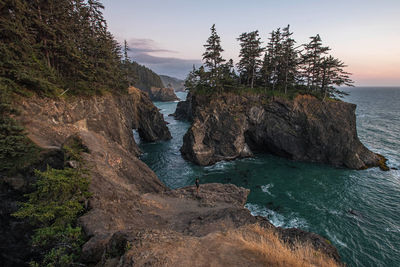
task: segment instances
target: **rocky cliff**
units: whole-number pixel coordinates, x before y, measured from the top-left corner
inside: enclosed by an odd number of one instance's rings
[[[100,97],[82,97],[68,100],[68,101],[45,98],[33,97],[17,103],[18,109],[21,113],[17,119],[25,126],[30,138],[42,149],[38,162],[24,169],[10,177],[5,177],[0,174],[0,196],[1,240],[0,261],[7,266],[20,266],[35,253],[29,246],[32,229],[29,223],[15,218],[9,215],[16,211],[18,201],[23,201],[23,195],[31,190],[31,185],[34,180],[34,169],[45,171],[48,165],[57,169],[63,168],[65,163],[61,146],[70,136],[77,135],[81,136],[93,152],[88,160],[89,164],[93,164],[93,173],[101,172],[104,167],[103,179],[111,178],[105,185],[94,178],[93,186],[105,186],[104,190],[114,191],[110,186],[112,182],[109,169],[116,164],[120,167],[116,171],[123,175],[129,175],[138,181],[136,186],[144,190],[161,190],[165,188],[152,171],[136,157],[141,153],[132,136],[132,130],[136,129],[142,139],[148,141],[167,140],[171,138],[170,133],[162,116],[146,94],[135,88],[130,88],[128,95],[116,96],[108,95]],[[102,161],[102,165],[97,161],[100,157]],[[118,157],[112,151],[117,151]]]
[[[179,79],[174,77],[172,77],[165,75],[159,75],[164,85],[168,87],[172,87],[176,92],[181,92],[185,91],[184,80]]]
[[[173,88],[165,88],[151,87],[150,89],[146,90],[143,91],[147,93],[152,101],[160,101],[164,102],[173,101],[179,100],[179,98],[177,97]]]
[[[231,185],[213,184],[201,185],[199,194],[195,193],[195,187],[189,187],[173,190],[166,188],[148,166],[138,159],[139,150],[133,138],[132,129],[138,129],[140,135],[143,139],[151,141],[169,139],[170,135],[162,116],[151,102],[148,96],[135,88],[131,88],[129,94],[124,96],[108,96],[85,98],[77,98],[69,101],[37,98],[26,99],[19,105],[22,112],[18,119],[25,125],[31,139],[42,148],[45,153],[50,153],[42,164],[62,165],[63,157],[60,146],[72,136],[78,136],[88,151],[83,157],[90,171],[90,191],[92,195],[89,202],[89,211],[78,220],[89,238],[83,249],[83,257],[81,261],[88,265],[105,266],[196,266],[204,266],[212,262],[214,266],[225,266],[229,264],[247,266],[260,266],[265,265],[257,251],[251,251],[241,240],[231,241],[229,233],[257,235],[251,225],[258,224],[266,230],[272,231],[288,244],[308,244],[330,258],[339,261],[339,256],[335,248],[322,237],[296,229],[281,229],[273,227],[265,218],[253,217],[244,206],[249,190]],[[12,177],[1,186],[14,193],[14,199],[1,191],[2,203],[7,198],[11,212],[16,205],[11,201],[22,198],[16,193],[19,185],[17,177]],[[8,254],[10,265],[24,265],[17,253],[9,254],[24,247],[6,241],[1,247],[9,247]],[[19,238],[14,221],[7,221],[8,237]],[[26,177],[21,175],[22,183],[27,182]],[[25,231],[25,241],[29,236],[29,231]]]
[[[310,95],[298,95],[294,100],[266,97],[254,94],[244,95],[225,94],[216,96],[198,95],[189,95],[185,102],[179,103],[175,114],[177,118],[192,120],[192,125],[184,137],[184,141],[181,151],[185,158],[199,165],[210,165],[222,160],[228,160],[252,156],[254,151],[262,151],[285,157],[293,160],[324,163],[339,167],[344,167],[354,169],[362,169],[375,166],[384,165],[385,159],[381,156],[370,151],[360,142],[357,135],[355,110],[356,105],[334,100],[321,101]]]

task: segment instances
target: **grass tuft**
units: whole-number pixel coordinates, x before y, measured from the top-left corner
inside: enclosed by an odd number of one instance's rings
[[[244,228],[227,233],[232,243],[240,244],[242,250],[251,255],[258,258],[265,266],[287,266],[298,267],[313,266],[330,267],[341,266],[335,260],[315,249],[310,243],[295,243],[292,247],[282,241],[273,229],[267,229],[263,228],[258,225],[253,225],[243,229]]]

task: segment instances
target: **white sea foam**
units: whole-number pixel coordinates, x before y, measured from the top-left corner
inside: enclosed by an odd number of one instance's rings
[[[221,161],[211,166],[207,166],[203,168],[205,169],[212,170],[222,170],[226,169],[227,166],[232,165],[232,162],[226,161]]]
[[[251,214],[254,216],[261,216],[267,218],[274,226],[278,227],[282,227],[285,223],[284,217],[280,214],[272,210],[265,208],[262,207],[256,204],[246,203],[245,207],[250,210]]]
[[[391,229],[391,228],[388,227],[384,229],[386,230],[384,231],[389,232],[399,232],[400,234],[400,227],[396,227]]]
[[[343,215],[343,213],[336,210],[328,210],[329,213],[335,215]]]
[[[141,140],[139,134],[137,130],[132,130],[133,132],[133,136],[136,144],[140,144]]]
[[[271,184],[263,185],[261,186],[261,190],[265,193],[270,194],[268,195],[275,196],[268,190],[274,186],[271,182]]]
[[[333,242],[335,244],[346,248],[348,247],[347,244],[342,241],[338,239],[336,235],[332,234],[326,229],[325,228],[326,233],[329,238],[329,240]]]
[[[304,219],[298,217],[295,213],[291,213],[287,218],[281,214],[275,211],[266,208],[256,204],[248,203],[244,206],[250,211],[253,216],[261,216],[267,218],[273,225],[277,227],[290,228],[300,228],[304,229],[309,227],[307,223]]]
[[[288,228],[297,228],[306,229],[308,228],[308,224],[307,224],[306,220],[298,217],[293,217],[295,218],[290,219],[288,223],[287,222]]]

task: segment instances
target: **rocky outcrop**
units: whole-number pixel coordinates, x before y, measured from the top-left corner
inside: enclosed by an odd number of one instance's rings
[[[185,91],[184,80],[179,79],[174,77],[172,77],[165,75],[159,75],[164,85],[165,86],[173,88],[176,92],[181,92]]]
[[[83,255],[81,261],[88,265],[105,266],[131,266],[135,265],[170,266],[186,266],[180,260],[179,255],[170,254],[185,246],[187,255],[196,254],[196,244],[217,246],[218,237],[230,230],[241,231],[242,227],[257,224],[280,233],[289,242],[301,237],[301,242],[309,243],[330,257],[339,260],[339,256],[335,248],[327,243],[324,238],[295,229],[289,234],[285,235],[281,229],[273,227],[266,219],[252,216],[244,206],[249,190],[232,185],[214,184],[201,185],[198,195],[193,186],[171,190],[161,183],[152,170],[138,158],[139,150],[133,138],[132,129],[137,129],[143,138],[150,141],[169,139],[170,135],[160,114],[145,94],[131,87],[129,95],[93,97],[85,99],[79,98],[69,101],[33,98],[22,102],[20,106],[22,111],[19,120],[24,123],[31,139],[44,149],[57,149],[72,136],[78,137],[87,149],[82,155],[90,171],[90,191],[92,195],[89,202],[89,211],[78,220],[89,238],[83,247]],[[222,250],[216,266],[225,266],[230,253]],[[202,262],[192,262],[191,266],[200,266]],[[239,247],[239,244],[231,243],[230,248]],[[159,249],[163,249],[165,253],[161,255]],[[255,266],[262,264],[255,262]]]
[[[222,160],[228,160],[252,156],[254,151],[263,151],[298,161],[318,162],[340,167],[355,169],[362,169],[379,165],[384,161],[383,157],[368,150],[359,140],[357,135],[355,110],[356,105],[334,100],[321,101],[310,95],[299,95],[293,100],[278,98],[273,99],[254,94],[250,95],[243,95],[225,94],[216,96],[194,95],[184,103],[179,105],[175,115],[181,118],[186,114],[187,118],[192,120],[192,125],[184,137],[184,141],[181,151],[185,158],[199,165],[210,165]]]
[[[143,140],[148,141],[165,140],[172,139],[162,115],[146,95],[136,88],[130,87],[128,95],[116,96],[111,95],[90,97],[91,98],[78,98],[66,101],[52,99],[35,97],[24,100],[20,104],[21,115],[18,119],[27,127],[30,138],[36,143],[43,147],[50,146],[54,146],[59,147],[67,137],[76,132],[85,131],[97,133],[108,139],[109,141],[118,143],[133,154],[138,155],[140,151],[132,137],[132,130],[136,129]]]
[[[24,201],[23,195],[30,192],[32,184],[35,180],[34,173],[35,169],[43,171],[49,166],[58,169],[63,168],[66,163],[61,148],[62,144],[71,136],[75,135],[86,136],[86,141],[92,141],[89,148],[103,156],[104,164],[110,168],[115,165],[126,168],[119,170],[122,176],[128,174],[143,181],[137,183],[137,187],[144,191],[159,190],[164,190],[165,186],[160,182],[152,171],[143,163],[136,158],[141,153],[132,136],[132,129],[137,129],[142,139],[149,141],[168,140],[171,136],[162,115],[149,99],[147,95],[136,89],[130,87],[129,94],[120,96],[107,95],[99,97],[69,99],[68,101],[45,98],[32,97],[16,104],[21,113],[17,119],[25,126],[30,137],[42,150],[37,161],[32,165],[10,176],[0,175],[0,240],[1,244],[0,261],[5,266],[23,266],[36,252],[29,246],[32,227],[29,222],[14,218],[11,214],[17,210],[19,201]],[[118,150],[118,146],[125,154],[118,152],[118,157],[110,151]],[[109,173],[106,169],[102,175],[106,178]],[[94,170],[99,171],[98,164],[94,163]],[[102,144],[106,147],[111,147],[110,150],[102,149]],[[108,187],[112,180],[106,184],[99,185]],[[127,155],[127,159],[123,159],[121,155]]]
[[[149,90],[145,90],[145,92],[147,92],[149,96],[152,101],[158,101],[167,102],[179,100],[179,98],[177,97],[173,88],[165,88],[151,87]]]
[[[193,120],[193,116],[192,111],[193,111],[192,104],[192,94],[190,91],[187,95],[186,100],[178,102],[177,105],[175,112],[172,114],[170,115],[175,117],[175,119],[180,120],[191,121]]]

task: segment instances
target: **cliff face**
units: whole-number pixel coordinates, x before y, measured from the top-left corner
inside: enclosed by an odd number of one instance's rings
[[[37,252],[31,250],[29,246],[32,229],[29,223],[15,218],[10,215],[17,210],[19,201],[24,201],[23,195],[31,190],[31,183],[35,181],[33,169],[46,170],[47,165],[59,169],[64,167],[64,156],[60,146],[72,135],[80,135],[93,152],[87,163],[93,166],[93,173],[101,172],[102,182],[93,177],[92,187],[99,187],[112,193],[113,191],[111,174],[125,176],[129,176],[136,181],[136,190],[149,191],[158,191],[165,190],[165,186],[159,181],[154,173],[143,163],[137,159],[140,151],[133,138],[132,129],[137,129],[142,139],[149,141],[168,140],[171,136],[162,116],[146,94],[134,88],[130,88],[129,95],[119,96],[108,95],[101,97],[79,98],[66,101],[35,97],[23,100],[17,104],[21,114],[17,119],[25,126],[30,138],[42,149],[38,163],[10,177],[0,177],[0,199],[1,239],[0,261],[6,266],[20,266]],[[113,171],[109,171],[114,166],[119,166]]]
[[[163,102],[179,100],[179,98],[177,97],[173,88],[162,88],[152,87],[147,91],[151,99],[151,100],[156,101],[163,101]]]
[[[232,230],[238,231],[256,223],[277,233],[284,240],[289,243],[298,240],[302,243],[310,243],[313,247],[338,262],[339,256],[335,248],[327,243],[325,239],[317,235],[295,229],[289,230],[275,228],[266,219],[251,216],[250,212],[244,207],[249,190],[231,185],[213,184],[201,185],[199,194],[195,193],[195,187],[187,187],[171,191],[162,184],[148,166],[138,159],[139,150],[133,139],[132,130],[137,128],[142,138],[152,141],[169,139],[170,135],[161,114],[145,94],[131,87],[129,95],[94,97],[85,99],[81,98],[67,102],[35,98],[23,101],[20,106],[22,111],[19,120],[24,123],[30,138],[47,152],[55,151],[53,156],[46,157],[51,166],[56,165],[59,159],[62,165],[62,155],[59,148],[72,135],[79,137],[90,153],[82,153],[90,172],[90,191],[92,195],[89,202],[90,210],[78,220],[89,238],[88,242],[84,245],[82,262],[99,266],[131,266],[135,265],[170,266],[185,266],[181,261],[180,249],[185,248],[185,257],[191,261],[193,255],[200,254],[204,259],[213,258],[216,266],[225,266],[233,256],[223,248],[219,249],[218,236],[222,233]],[[248,259],[237,256],[237,265],[247,265]],[[16,179],[12,179],[6,183],[8,187],[17,186]],[[231,243],[231,247],[245,252],[239,243]],[[202,251],[197,251],[199,242],[206,248]],[[11,236],[19,228],[9,227]],[[203,261],[195,262],[191,266],[201,266]],[[263,265],[259,262],[253,260],[255,265]],[[25,240],[30,235],[26,232]],[[23,247],[11,248],[17,250]]]
[[[191,92],[189,92],[185,101],[181,101],[177,103],[177,106],[175,112],[171,115],[173,116],[178,120],[182,120],[193,121],[193,116],[192,111],[193,113],[194,109],[192,106],[192,104],[193,96]]]
[[[148,94],[148,95],[152,101],[157,101],[166,102],[179,100],[179,98],[177,97],[173,88],[166,88],[152,87],[149,89],[143,89],[142,91]]]
[[[185,89],[184,82],[185,81],[177,78],[164,75],[159,75],[164,85],[168,87],[172,87],[176,92],[183,92]]]
[[[355,113],[356,105],[338,101],[329,100],[324,102],[307,95],[299,95],[294,100],[278,99],[270,99],[257,95],[242,96],[229,94],[215,97],[196,95],[187,100],[185,104],[178,105],[178,110],[174,113],[184,118],[187,113],[193,124],[184,137],[184,143],[181,149],[182,155],[187,159],[199,165],[209,165],[219,161],[252,156],[253,151],[264,151],[294,160],[325,163],[335,166],[356,169],[361,169],[379,165],[382,157],[368,150],[358,139],[356,128],[356,118]]]

